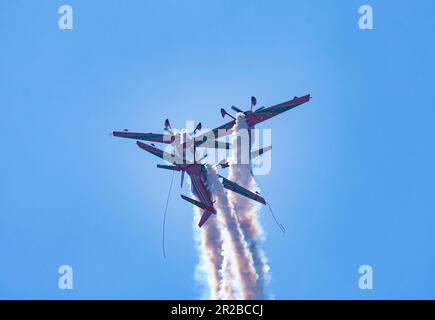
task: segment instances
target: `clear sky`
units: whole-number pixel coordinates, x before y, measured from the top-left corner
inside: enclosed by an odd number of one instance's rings
[[[137,148],[133,141],[111,138],[110,131],[122,129],[161,132],[165,118],[169,117],[174,127],[182,127],[186,120],[201,120],[206,128],[221,124],[219,109],[233,105],[248,107],[250,95],[256,95],[259,105],[269,106],[310,92],[312,101],[260,126],[272,129],[272,172],[256,180],[289,232],[282,236],[266,210],[261,217],[268,238],[263,245],[272,267],[270,290],[277,299],[318,298],[435,298],[434,206],[435,150],[433,122],[435,102],[433,91],[435,45],[433,41],[435,4],[430,1],[376,1],[372,0],[284,1],[96,1],[0,1],[0,132],[1,139],[0,212],[0,298],[131,298],[135,299],[166,298],[196,299],[201,296],[201,285],[194,281],[194,269],[198,260],[193,238],[192,207],[179,198],[180,188],[173,190],[168,213],[167,261],[161,257],[161,219],[172,173],[155,169],[158,160]],[[367,3],[373,5],[375,30],[358,29],[358,6]],[[59,291],[57,268],[66,263],[74,269],[74,290]],[[374,269],[374,289],[362,291],[358,286],[358,266],[369,263]],[[57,26],[59,5],[70,4],[74,11],[74,29],[62,31]]]

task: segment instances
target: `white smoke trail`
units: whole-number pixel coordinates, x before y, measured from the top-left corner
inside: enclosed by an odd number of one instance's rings
[[[232,300],[241,299],[241,291],[240,278],[235,272],[234,266],[236,262],[233,254],[231,254],[231,247],[228,239],[229,239],[228,231],[224,231],[225,234],[223,244],[223,256],[224,258],[222,268],[220,272],[222,281],[221,284],[221,290],[220,295],[222,300]]]
[[[222,297],[225,299],[258,299],[258,290],[256,284],[258,276],[255,271],[252,258],[241,229],[238,224],[237,217],[235,216],[226,194],[218,177],[214,168],[209,169],[209,182],[216,198],[215,206],[218,211],[218,219],[221,223],[223,229],[222,233],[223,237],[224,248],[223,252],[225,261],[222,272]]]
[[[224,258],[228,265],[224,265],[225,269],[222,269],[224,285],[222,286],[223,294],[222,296],[226,299],[234,298],[239,299],[259,299],[259,294],[257,284],[257,280],[258,276],[254,267],[254,262],[247,246],[243,233],[238,224],[237,217],[235,216],[227,196],[220,181],[215,173],[209,175],[209,182],[216,197],[216,201],[215,206],[218,211],[218,218],[222,223],[224,244],[228,249],[224,251]],[[233,282],[232,286],[228,285],[228,282]],[[232,292],[224,291],[229,288]],[[238,295],[234,296],[235,291]],[[215,171],[212,168],[210,172]]]
[[[221,274],[220,270],[223,264],[222,247],[223,246],[221,233],[218,221],[212,215],[208,220],[201,228],[198,227],[198,223],[203,212],[200,208],[194,207],[195,217],[194,221],[195,237],[197,244],[198,251],[200,255],[200,260],[197,267],[196,277],[208,284],[209,291],[204,298],[214,300],[221,299]]]
[[[221,282],[221,278],[219,270],[221,269],[223,258],[221,254],[222,243],[219,229],[215,220],[216,219],[210,219],[201,229],[196,232],[196,238],[198,245],[198,250],[200,254],[200,260],[197,267],[197,271],[203,276],[195,275],[200,277],[200,279],[206,281],[208,285],[209,291],[205,298],[215,300],[220,298],[221,291],[220,286]],[[196,220],[197,222],[202,214],[200,209],[194,208],[195,212]],[[195,228],[199,229],[196,221]]]
[[[222,244],[221,250],[222,250],[223,259],[221,269],[219,270],[221,277],[220,298],[227,300],[237,299],[241,297],[241,279],[234,267],[238,262],[235,256],[233,248],[235,247],[232,243],[228,229],[226,227],[226,221],[231,214],[231,209],[228,205],[228,202],[226,196],[216,174],[216,170],[212,167],[207,167],[207,173],[208,185],[216,202],[213,204],[217,212],[216,218],[211,216],[209,220],[214,219],[218,221],[221,228]]]
[[[252,218],[252,214],[256,214],[256,207],[248,200],[232,193],[226,194],[214,168],[207,166],[207,178],[206,185],[215,200],[214,206],[217,211],[217,216],[211,216],[201,229],[196,226],[203,212],[195,206],[195,237],[200,257],[196,275],[199,279],[208,284],[209,290],[204,298],[215,299],[260,299],[264,297],[262,284],[265,275],[268,271],[262,253],[256,246],[257,236],[262,233],[261,228],[254,229],[256,220]],[[242,175],[241,180],[250,178],[249,164],[246,169],[236,169],[235,177]],[[238,123],[243,124],[244,118]],[[240,213],[240,219],[235,215]],[[235,181],[243,185],[243,182]]]
[[[208,220],[201,228],[197,227],[203,212],[200,208],[193,206],[194,210],[194,237],[199,255],[199,261],[196,268],[195,277],[199,282],[206,284],[206,290],[203,295],[203,299],[210,299],[214,300],[221,299],[221,286],[222,280],[221,275],[221,271],[224,260],[222,253],[223,244],[219,221],[212,216]],[[173,145],[175,148],[175,153],[179,158],[184,158],[188,153],[184,154],[182,143],[187,142],[192,139],[187,129],[181,129],[176,135]],[[205,180],[206,186],[210,193],[210,185]],[[195,195],[191,192],[191,197],[198,200]],[[191,182],[189,178],[189,184],[191,189]]]
[[[258,213],[261,207],[257,203],[233,192],[229,192],[228,197],[233,206],[239,222],[240,228],[244,235],[250,252],[252,256],[254,266],[258,276],[256,285],[257,289],[257,298],[261,299],[265,297],[264,289],[270,278],[270,268],[264,253],[258,246],[258,242],[264,239],[264,232],[258,220]],[[237,116],[232,138],[232,143],[233,147],[232,154],[230,161],[229,179],[252,191],[258,190],[256,183],[251,174],[250,164],[245,162],[240,163],[240,159],[246,158],[246,155],[241,155],[243,148],[238,145],[238,133],[248,128],[244,114],[240,113]],[[249,153],[251,150],[244,149]]]

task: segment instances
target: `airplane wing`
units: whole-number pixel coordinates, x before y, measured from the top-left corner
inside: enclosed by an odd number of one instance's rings
[[[220,126],[203,134],[202,134],[195,138],[195,141],[196,147],[203,147],[203,145],[208,146],[211,148],[216,148],[214,147],[215,143],[214,140],[227,135],[231,133],[231,130],[235,123],[235,120],[233,120]],[[224,148],[228,149],[231,147],[228,143],[228,148],[226,144]],[[218,142],[224,144],[226,143],[224,142]]]
[[[137,141],[137,145],[142,149],[170,163],[175,164],[185,164],[186,162],[182,159],[176,156],[157,148],[147,144]]]
[[[267,108],[263,108],[251,113],[246,113],[248,125],[251,127],[255,125],[271,118],[286,111],[290,110],[298,106],[307,102],[312,98],[309,94],[302,97],[296,97],[293,99]],[[226,123],[197,137],[195,141],[197,147],[206,144],[211,145],[213,140],[214,140],[227,135],[231,133],[231,130],[235,124],[235,120]]]
[[[296,97],[293,99],[271,107],[260,109],[251,114],[248,115],[248,122],[249,126],[253,126],[264,121],[269,119],[284,112],[292,109],[307,102],[312,98],[309,94],[302,97]]]
[[[231,181],[220,175],[218,176],[223,179],[223,187],[227,189],[237,193],[243,196],[253,200],[261,203],[265,205],[266,203],[265,199],[258,194],[250,191],[245,188],[242,187],[236,183]]]
[[[142,140],[147,141],[159,143],[165,143],[169,144],[173,142],[175,140],[175,136],[171,134],[165,134],[143,133],[135,132],[121,131],[113,131],[113,136],[132,139],[138,140]]]

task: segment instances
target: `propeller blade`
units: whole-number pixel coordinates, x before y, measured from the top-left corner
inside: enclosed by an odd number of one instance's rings
[[[198,130],[199,132],[202,128],[202,126],[201,121],[196,127],[193,132],[192,132],[188,135],[195,135]]]
[[[164,123],[165,128],[163,128],[167,131],[172,132],[172,129],[170,124],[169,119],[166,119]]]
[[[199,162],[200,162],[209,156],[207,155],[209,154],[205,154],[205,155],[201,157],[198,161]]]
[[[255,112],[261,111],[261,110],[265,109],[265,106],[261,106],[263,107],[258,108]]]
[[[183,184],[185,171],[183,170],[181,174],[181,189],[183,186]]]
[[[223,108],[222,107],[220,111],[223,119],[225,116],[226,114],[227,116],[227,113],[225,109]]]
[[[224,119],[225,115],[227,115],[233,119],[235,120],[235,117],[234,117],[230,114],[223,108],[221,108],[221,114]]]
[[[253,95],[251,98],[251,105],[254,106],[256,105],[257,101],[255,97]]]
[[[199,131],[202,129],[202,125],[201,122],[200,122],[195,129],[194,132]]]
[[[231,107],[234,111],[242,113],[244,112],[238,108],[234,106]]]

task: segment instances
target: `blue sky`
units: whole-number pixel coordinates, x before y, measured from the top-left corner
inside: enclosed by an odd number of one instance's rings
[[[142,299],[175,298],[194,299],[201,296],[201,285],[194,281],[194,269],[198,259],[193,240],[192,208],[179,198],[180,189],[173,190],[168,216],[167,261],[161,255],[161,218],[172,173],[156,170],[157,159],[140,151],[132,142],[108,136],[114,128],[161,132],[164,119],[169,117],[176,128],[184,125],[186,120],[201,120],[207,128],[221,123],[219,108],[232,105],[247,106],[251,95],[255,95],[260,105],[272,105],[311,92],[313,101],[268,122],[261,128],[272,128],[272,173],[256,180],[288,231],[283,237],[265,209],[261,217],[268,239],[263,245],[272,267],[272,281],[269,288],[277,299],[322,298],[376,299],[381,298],[434,298],[435,276],[433,183],[435,179],[434,106],[433,86],[435,46],[430,39],[435,29],[434,4],[428,1],[101,1],[4,1],[0,3],[0,133],[2,138],[0,200],[0,298],[53,298],[57,299],[122,298]],[[57,27],[58,7],[66,2],[74,8],[74,31],[62,31]],[[358,7],[366,3],[373,5],[375,30],[363,31],[358,28]],[[374,290],[364,292],[358,288],[358,266],[369,263],[374,269]],[[59,291],[57,268],[66,263],[74,269],[74,290]]]

